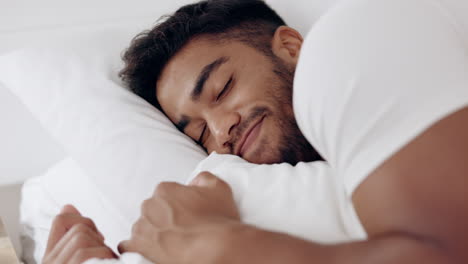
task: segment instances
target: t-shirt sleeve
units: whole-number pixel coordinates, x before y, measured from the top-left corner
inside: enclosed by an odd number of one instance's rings
[[[294,108],[299,126],[308,140],[337,171],[343,185],[344,191],[349,198],[359,184],[382,163],[436,122],[468,105],[468,61],[466,41],[456,20],[439,0],[353,0],[343,2],[319,20],[309,33],[304,43],[296,72],[294,88]]]

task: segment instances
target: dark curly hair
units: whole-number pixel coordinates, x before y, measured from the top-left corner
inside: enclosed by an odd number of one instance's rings
[[[262,0],[206,0],[200,2],[184,6],[170,16],[166,16],[152,29],[138,34],[132,41],[129,48],[125,51],[122,58],[125,64],[119,75],[127,86],[135,93],[162,111],[156,97],[156,83],[164,67],[173,56],[186,44],[192,39],[202,36],[218,42],[235,40],[240,41],[259,50],[268,56],[272,57],[271,40],[277,28],[285,23],[281,17]]]

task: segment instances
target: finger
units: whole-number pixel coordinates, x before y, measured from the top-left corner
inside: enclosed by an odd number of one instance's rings
[[[64,206],[63,206],[60,212],[60,214],[76,214],[81,216],[81,214],[73,205],[69,204],[68,204]]]
[[[96,239],[96,237],[91,235],[87,233],[79,233],[70,238],[67,242],[63,244],[63,248],[60,250],[58,250],[58,254],[52,259],[56,259],[56,263],[69,263],[69,261],[77,251],[82,250],[80,249],[88,248],[104,246],[103,242]]]
[[[205,187],[209,187],[216,188],[214,187],[228,188],[230,189],[229,185],[224,181],[217,177],[211,173],[206,171],[199,173],[192,181],[191,181],[189,185],[194,186]]]
[[[132,244],[130,240],[125,240],[121,242],[118,245],[117,249],[120,254],[133,251],[132,248]]]
[[[197,175],[197,177],[189,184],[196,188],[203,188],[199,190],[202,192],[209,191],[210,193],[215,195],[216,199],[220,204],[224,204],[225,213],[231,217],[236,219],[240,219],[240,215],[237,207],[234,200],[233,193],[231,187],[227,183],[210,172],[204,171]]]
[[[153,251],[157,251],[157,244],[153,244],[149,241],[136,238],[131,238],[133,239],[121,241],[118,245],[117,249],[120,254],[123,254],[128,252],[132,252],[141,253],[141,251],[146,245],[146,247],[150,246]]]
[[[141,207],[141,215],[139,220],[145,219],[145,223],[155,228],[169,225],[172,221],[172,217],[171,219],[172,214],[171,207],[166,199],[156,198],[152,198],[146,200],[142,202]],[[142,224],[142,221],[138,221],[134,225],[135,228]]]
[[[88,260],[93,258],[102,259],[113,259],[117,258],[116,254],[110,249],[109,248],[105,246],[100,246],[102,247],[98,247],[84,248],[76,251],[67,263],[76,264],[80,264]]]
[[[174,182],[160,182],[155,189],[153,196],[157,195],[162,196],[172,195],[187,186]]]
[[[95,231],[88,226],[81,224],[77,224],[70,229],[62,238],[52,250],[49,254],[49,259],[54,259],[58,258],[62,259],[71,257],[72,253],[76,250],[81,247],[88,247],[95,246],[104,245],[104,239]],[[57,262],[60,263],[66,263],[64,262]]]
[[[56,216],[52,224],[51,231],[49,235],[48,243],[47,245],[46,254],[52,250],[60,239],[75,225],[79,224],[83,224],[88,226],[92,229],[98,232],[98,231],[93,221],[90,219],[77,214],[71,214],[67,213],[65,214],[61,214]]]
[[[131,231],[132,237],[134,236],[145,235],[151,234],[154,230],[155,227],[151,224],[147,218],[142,216],[133,224]]]

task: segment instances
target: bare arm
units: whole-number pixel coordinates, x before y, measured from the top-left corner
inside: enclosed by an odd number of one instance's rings
[[[356,263],[362,264],[399,263],[468,263],[468,231],[465,227],[468,220],[468,161],[468,107],[437,123],[374,171],[359,187],[354,194],[353,199],[358,214],[369,235],[368,241],[329,246],[314,244],[282,234],[263,231],[245,226],[232,233],[226,260],[237,259],[231,263]]]
[[[427,242],[431,242],[446,253],[460,260],[464,263],[468,263],[468,233],[465,227],[468,220],[468,198],[467,194],[468,180],[468,107],[435,124],[425,132],[373,172],[356,191],[353,200],[357,211],[362,222],[371,238],[381,236],[389,232],[403,232]]]
[[[384,264],[388,263],[409,264],[419,263],[430,264],[455,263],[468,263],[468,231],[465,227],[468,220],[468,201],[466,194],[468,171],[468,108],[446,118],[434,125],[375,170],[355,191],[353,199],[358,214],[369,236],[367,241],[328,246],[316,244],[283,234],[265,231],[241,223],[229,186],[209,173],[201,174],[191,186],[184,186],[174,183],[167,183],[159,186],[153,196],[143,204],[141,217],[133,227],[131,239],[120,244],[120,252],[133,251],[138,252],[156,263],[181,263],[202,264],[217,263],[268,264],[282,263],[300,264],[304,263],[339,264]]]
[[[117,258],[116,254],[108,247],[104,244],[104,238],[101,233],[97,230],[96,226],[92,220],[82,216],[76,208],[70,205],[66,205],[62,210],[60,214],[56,216],[52,225],[45,254],[42,263],[47,264],[60,264],[64,263],[71,264],[77,264],[82,263],[89,259],[95,258],[104,259],[112,259]]]
[[[399,233],[389,233],[380,237],[376,237],[367,241],[328,246],[316,244],[283,234],[270,232],[246,226],[234,228],[226,247],[225,253],[219,263],[257,263],[281,264],[285,263],[298,264],[322,263],[333,264],[388,264],[407,264],[422,263],[426,264],[455,263],[454,258],[443,248],[431,241],[422,239],[409,234]]]

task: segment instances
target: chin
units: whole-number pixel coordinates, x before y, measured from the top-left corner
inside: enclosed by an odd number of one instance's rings
[[[270,137],[264,137],[258,141],[255,147],[252,151],[246,153],[242,158],[247,161],[251,163],[258,164],[273,164],[282,163],[282,156],[278,148],[273,147],[274,143],[272,142],[277,142],[277,140]]]
[[[249,157],[244,157],[243,159],[251,163],[262,165],[260,164],[273,164],[282,163],[281,159],[277,157],[273,157],[272,155],[268,156],[267,156],[260,154],[255,154],[251,155],[247,156]]]

